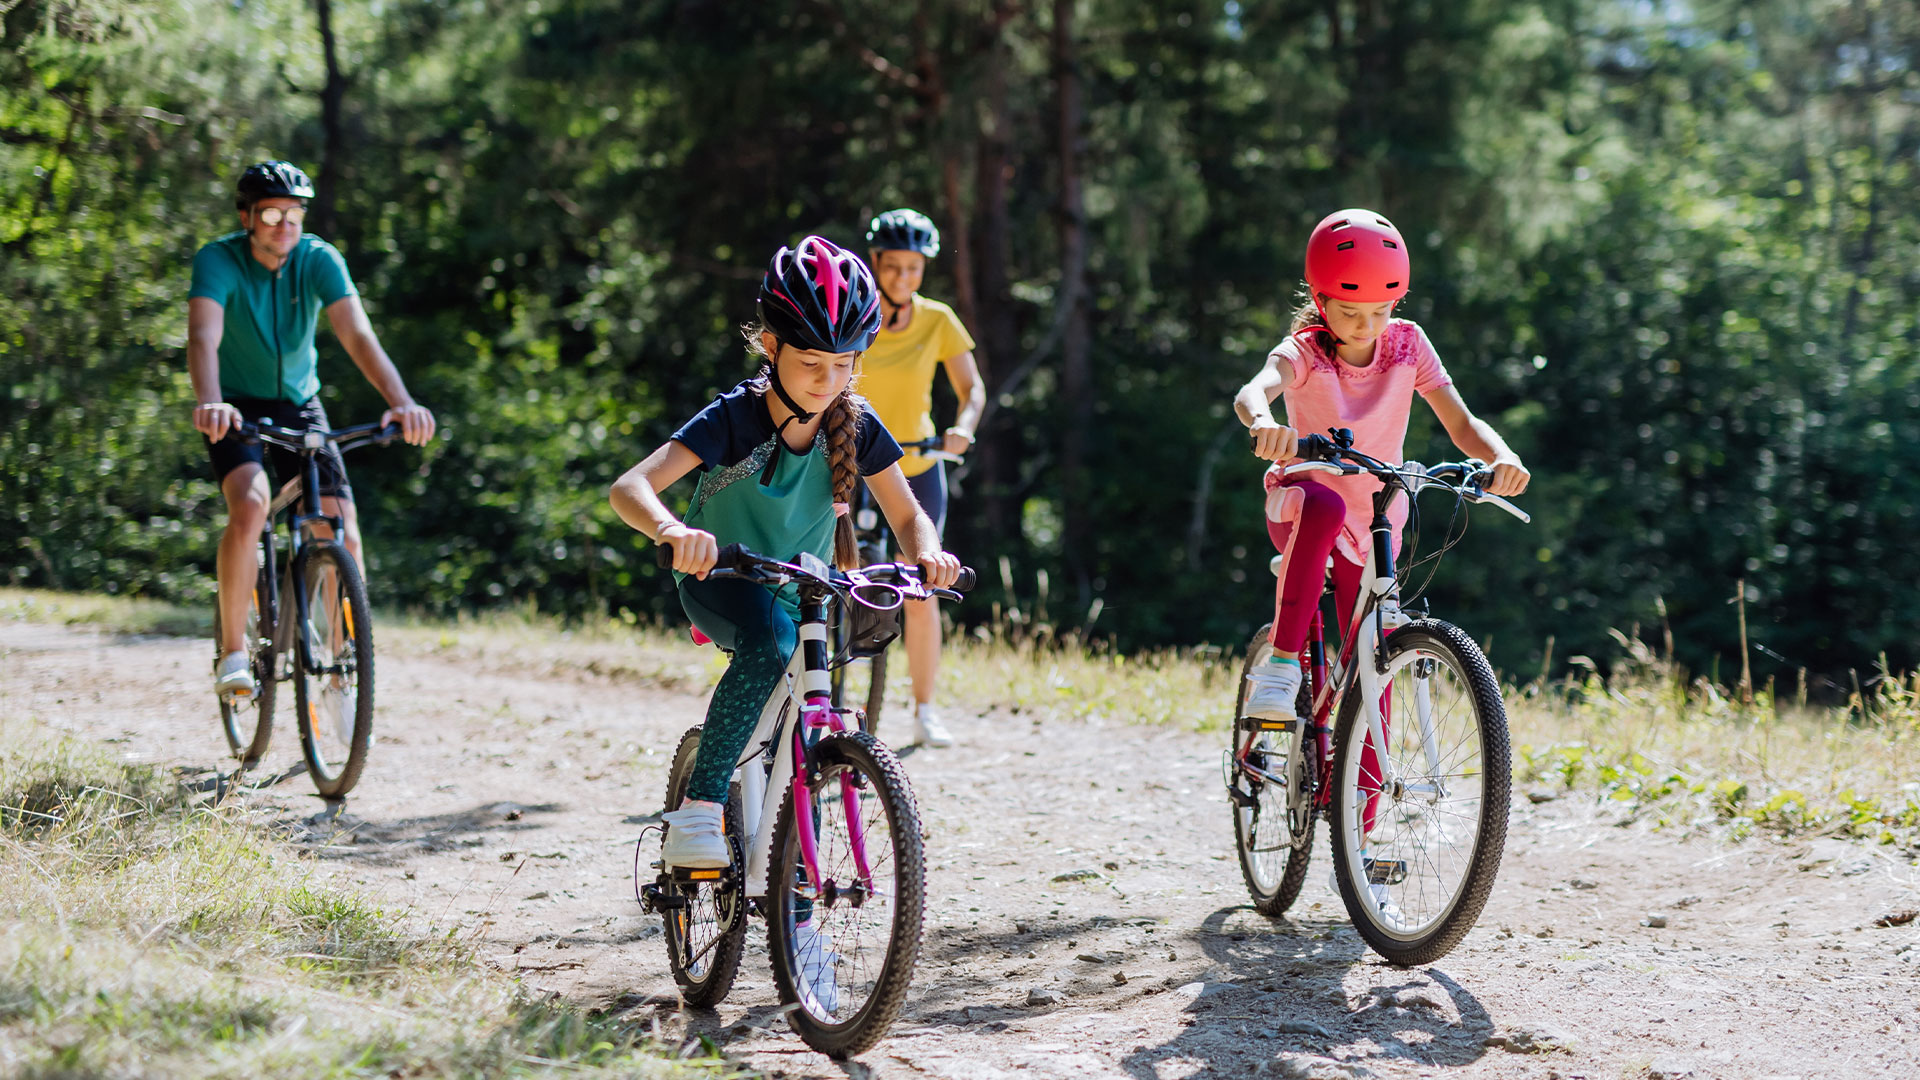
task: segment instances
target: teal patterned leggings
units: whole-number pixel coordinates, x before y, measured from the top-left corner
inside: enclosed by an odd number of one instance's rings
[[[688,798],[725,804],[733,770],[772,692],[779,683],[798,641],[795,621],[768,588],[748,581],[728,580],[701,581],[688,576],[678,585],[682,607],[696,627],[720,646],[732,650],[733,660],[712,694],[687,791]]]

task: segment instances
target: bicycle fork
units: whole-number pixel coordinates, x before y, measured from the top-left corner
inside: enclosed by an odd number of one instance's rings
[[[795,769],[790,785],[803,866],[811,891],[810,899],[831,903],[841,895],[848,895],[856,908],[875,890],[866,848],[858,788],[850,771],[843,771],[839,778],[843,813],[847,821],[848,842],[858,880],[844,890],[821,871],[818,847],[818,831],[809,782],[816,767],[811,761],[805,771]],[[802,687],[806,699],[792,737],[793,761],[807,760],[804,749],[826,734],[836,734],[854,730],[846,711],[832,707],[828,658],[826,598],[803,597],[799,642],[803,660]]]

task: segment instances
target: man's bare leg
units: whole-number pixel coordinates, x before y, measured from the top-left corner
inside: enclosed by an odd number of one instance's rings
[[[247,461],[228,473],[220,485],[228,506],[228,517],[218,550],[217,569],[221,623],[220,651],[223,655],[246,650],[245,627],[258,571],[257,547],[270,503],[268,483],[262,465]]]

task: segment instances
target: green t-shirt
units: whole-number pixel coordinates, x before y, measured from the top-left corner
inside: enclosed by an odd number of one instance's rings
[[[333,246],[314,236],[304,235],[278,271],[270,271],[253,258],[246,232],[233,232],[208,243],[194,256],[189,297],[205,297],[223,305],[224,329],[218,352],[220,385],[223,396],[306,402],[319,390],[314,339],[319,313],[325,307],[356,292],[341,254]]]

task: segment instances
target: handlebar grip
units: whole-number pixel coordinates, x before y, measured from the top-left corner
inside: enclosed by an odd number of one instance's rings
[[[963,566],[960,570],[959,574],[953,587],[955,591],[964,593],[972,590],[978,584],[978,576],[973,568]]]
[[[390,422],[380,429],[376,436],[376,442],[383,446],[388,445],[402,434],[402,426],[397,422]]]
[[[720,547],[716,554],[716,560],[712,570],[717,571],[730,571],[737,570],[743,561],[742,556],[746,550],[742,544],[734,543]],[[670,541],[656,541],[655,560],[657,566],[663,569],[671,569],[677,552]]]

